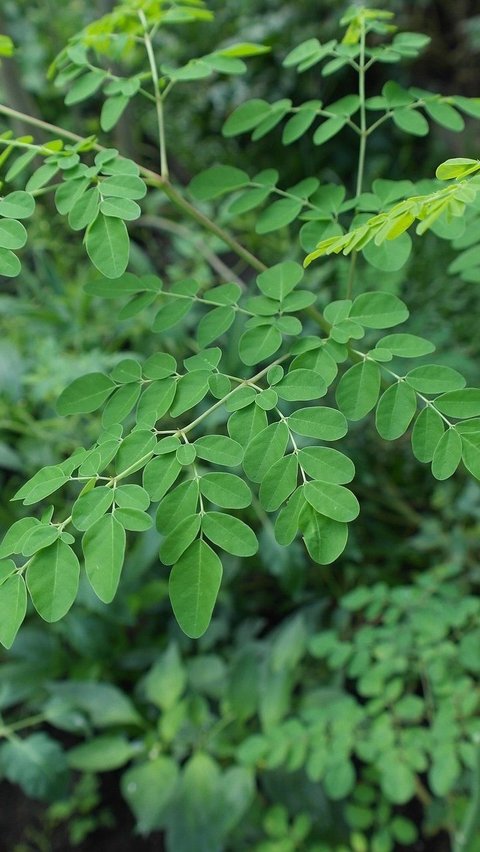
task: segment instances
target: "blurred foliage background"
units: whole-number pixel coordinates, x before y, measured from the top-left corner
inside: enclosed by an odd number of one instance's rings
[[[454,825],[461,823],[469,801],[477,757],[473,743],[480,729],[478,674],[480,670],[479,587],[480,487],[462,474],[438,484],[412,457],[407,440],[385,446],[368,423],[351,430],[346,451],[358,461],[356,487],[363,509],[341,561],[323,568],[311,563],[301,547],[279,548],[260,509],[261,553],[244,564],[231,556],[212,627],[198,643],[178,634],[166,595],[167,570],[158,564],[158,534],[144,534],[132,547],[116,603],[104,607],[85,586],[73,611],[59,625],[44,625],[34,613],[10,652],[1,656],[0,713],[8,731],[0,750],[0,834],[7,852],[67,849],[165,849],[176,852],[255,849],[259,852],[378,852],[453,849]],[[68,236],[47,195],[36,218],[22,277],[1,285],[0,298],[0,529],[19,517],[9,499],[25,478],[96,435],[96,417],[60,419],[55,413],[55,399],[66,384],[81,372],[110,369],[127,351],[144,357],[154,350],[143,315],[112,324],[109,303],[87,296],[82,289],[91,272],[80,245]],[[212,0],[216,22],[169,30],[162,48],[169,61],[179,62],[235,39],[268,43],[272,53],[251,59],[247,76],[182,87],[173,93],[167,117],[174,179],[185,185],[197,171],[219,161],[254,170],[278,164],[287,186],[313,173],[323,180],[352,181],[356,139],[313,150],[302,143],[286,152],[275,133],[256,143],[220,137],[224,117],[246,97],[331,100],[351,91],[349,73],[319,80],[315,74],[296,75],[280,66],[287,51],[308,37],[333,38],[345,4],[339,0],[223,0]],[[62,95],[45,77],[49,64],[71,34],[112,7],[110,0],[4,0],[0,13],[0,31],[11,36],[19,49],[0,69],[0,96],[5,104],[84,134],[98,133],[98,114],[92,101],[67,110]],[[478,286],[446,271],[456,255],[450,243],[429,235],[421,241],[406,271],[392,274],[387,286],[406,295],[412,314],[411,330],[427,334],[438,345],[439,361],[462,370],[470,381],[479,382]],[[397,14],[399,28],[429,33],[433,41],[418,61],[400,67],[398,82],[446,93],[479,96],[480,15],[475,0],[390,0],[382,5]],[[244,269],[209,236],[179,218],[162,195],[151,193],[134,233],[133,269],[212,282]],[[471,120],[461,137],[439,128],[422,140],[387,129],[376,135],[369,154],[368,177],[427,179],[446,156],[477,156],[479,127]],[[153,112],[142,105],[132,107],[114,131],[117,148],[149,166],[158,160]],[[243,238],[271,264],[292,251],[288,229],[263,238],[250,234],[247,216]],[[342,275],[326,260],[318,279],[326,300],[337,297],[334,284]],[[150,754],[152,776],[135,775],[135,755]],[[185,341],[171,335],[163,343],[173,353],[185,353]],[[381,64],[369,83],[377,91],[388,76]],[[94,749],[68,759],[65,753],[80,743]],[[176,784],[174,797],[165,808],[162,794]],[[307,755],[306,740],[316,745]]]

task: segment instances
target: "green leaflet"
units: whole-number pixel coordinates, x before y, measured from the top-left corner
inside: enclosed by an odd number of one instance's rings
[[[49,547],[41,550],[34,556],[27,569],[26,580],[29,592],[36,610],[45,621],[54,622],[62,618],[68,611],[74,602],[78,588],[80,567],[77,557],[71,548],[59,539]]]
[[[204,513],[202,520],[202,532],[215,544],[232,555],[246,557],[254,555],[258,549],[258,541],[253,531],[241,520],[233,516],[213,511]]]
[[[4,647],[8,649],[12,646],[19,628],[25,617],[27,606],[27,594],[23,577],[17,574],[14,574],[3,581],[0,585],[0,642]]]
[[[0,216],[13,219],[20,219],[29,218],[33,213],[35,209],[35,201],[33,197],[29,192],[21,191],[14,191],[4,196],[0,201]]]
[[[122,386],[115,391],[107,402],[102,415],[102,425],[106,428],[115,424],[120,423],[129,415],[139,398],[141,389],[139,384],[130,383]]]
[[[219,589],[222,575],[222,566],[220,560],[208,544],[202,540],[196,540],[191,544],[173,567],[169,580],[169,592],[173,611],[181,629],[191,638],[199,638],[208,628]]]
[[[129,256],[129,236],[125,225],[122,219],[116,218],[99,213],[94,222],[88,227],[85,237],[85,242],[87,253],[95,267],[107,278],[114,279],[122,275],[127,268]]]
[[[102,180],[99,185],[99,189],[102,196],[107,198],[111,196],[117,198],[136,200],[143,198],[146,193],[146,186],[143,180],[135,175],[121,174],[110,176]]]
[[[313,478],[338,484],[345,484],[349,482],[354,478],[355,472],[355,467],[352,461],[346,456],[333,448],[325,447],[307,447],[300,450],[298,454],[298,461],[306,473]]]
[[[300,265],[292,261],[284,261],[266,270],[256,277],[257,285],[261,292],[268,298],[280,301],[284,300],[287,295],[291,293],[304,276],[304,270]]]
[[[343,486],[333,483],[316,480],[305,483],[304,490],[304,494],[307,501],[318,513],[337,521],[344,523],[350,522],[358,516],[360,509],[357,499],[353,493]]]
[[[255,405],[246,407],[234,412],[230,417],[227,424],[228,431],[230,436],[245,448],[254,437],[268,425],[267,417],[264,410],[260,407]]]
[[[349,313],[349,318],[356,320],[359,324],[368,328],[381,329],[397,325],[405,321],[409,315],[409,311],[403,302],[397,297],[389,293],[373,292],[359,295],[354,301]]]
[[[417,406],[417,400],[414,390],[403,381],[399,381],[387,389],[380,398],[376,413],[376,427],[380,436],[386,440],[395,440],[404,434],[415,414]]]
[[[243,479],[233,474],[227,473],[208,473],[201,477],[199,483],[201,492],[204,497],[211,502],[222,508],[244,508],[250,505],[252,500],[252,495],[250,489]]]
[[[202,518],[200,514],[192,514],[184,517],[179,522],[169,533],[161,544],[159,553],[160,559],[165,565],[173,565],[196,538],[202,522]]]
[[[152,428],[169,410],[175,398],[177,390],[177,381],[172,377],[168,377],[157,381],[153,381],[143,392],[140,398],[137,408],[137,423],[147,428]]]
[[[197,332],[197,339],[200,346],[206,346],[223,335],[230,328],[234,321],[236,314],[233,307],[228,305],[214,308],[207,313],[199,322]]]
[[[242,334],[239,344],[239,355],[244,364],[251,366],[269,358],[273,354],[278,351],[282,343],[282,334],[273,325],[268,325],[249,329]]]
[[[177,417],[194,407],[207,395],[209,388],[208,382],[209,378],[209,371],[205,370],[196,370],[182,376],[178,383],[174,402],[171,408],[171,417]]]
[[[289,401],[304,401],[318,399],[324,396],[327,390],[327,384],[317,371],[299,368],[288,373],[275,387],[276,392],[281,399]]]
[[[416,335],[405,333],[388,335],[382,338],[376,345],[378,347],[388,349],[394,356],[408,358],[414,358],[429,354],[435,350],[435,346],[429,341]]]
[[[297,456],[294,454],[290,454],[280,459],[274,463],[263,479],[260,486],[259,497],[261,504],[266,511],[276,511],[281,505],[292,493],[297,488],[298,465]]]
[[[31,505],[43,499],[56,491],[70,479],[70,476],[64,472],[60,466],[47,466],[39,471],[18,490],[14,496],[13,500],[22,500],[25,505]]]
[[[39,524],[28,534],[24,538],[22,546],[22,554],[28,558],[40,550],[53,544],[61,535],[57,527],[47,524]]]
[[[324,406],[320,407],[312,406],[313,407],[300,409],[288,417],[288,425],[293,432],[306,437],[311,437],[327,441],[334,441],[346,436],[348,429],[347,422],[343,414],[335,409]]]
[[[116,505],[122,508],[136,508],[144,511],[147,510],[150,504],[150,500],[148,494],[141,486],[134,484],[126,484],[115,487],[114,496]]]
[[[453,426],[447,430],[443,435],[437,445],[434,452],[432,462],[432,473],[435,478],[439,480],[444,480],[450,477],[456,470],[462,458],[462,440],[459,434]]]
[[[336,402],[341,412],[350,420],[360,420],[374,408],[377,402],[380,390],[381,375],[379,367],[375,362],[368,360],[364,361],[351,367],[341,378],[336,390]]]
[[[319,564],[325,565],[331,563],[337,559],[345,549],[348,537],[348,524],[337,521],[318,513],[312,505],[306,504],[301,511],[299,521],[303,536],[303,540],[312,559]]]
[[[425,463],[431,462],[433,458],[435,450],[445,430],[444,422],[435,409],[431,406],[426,406],[417,416],[412,432],[412,450],[414,455],[418,461]]]
[[[257,220],[255,228],[256,233],[261,234],[267,234],[291,224],[299,215],[303,208],[303,201],[299,201],[289,198],[273,202],[270,206],[263,210]]]
[[[271,107],[269,103],[261,99],[251,99],[235,109],[224,124],[222,132],[225,137],[231,137],[252,130],[265,118],[269,115]]]
[[[20,554],[22,551],[23,542],[33,529],[40,524],[37,518],[25,517],[18,520],[9,528],[4,537],[0,546],[0,559],[13,554]]]
[[[463,419],[471,418],[480,415],[480,389],[474,388],[464,388],[459,390],[448,392],[438,397],[435,401],[435,406],[440,412],[448,417]]]
[[[176,451],[176,457],[179,462],[182,466],[189,466],[193,464],[196,458],[196,448],[191,444],[184,444],[179,447]]]
[[[115,462],[116,471],[117,475],[129,473],[132,473],[144,466],[151,456],[156,446],[156,436],[148,430],[140,429],[129,434],[121,443],[117,452]]]
[[[246,475],[254,482],[261,482],[264,477],[274,463],[283,457],[288,442],[289,436],[287,425],[283,422],[276,422],[268,426],[260,432],[251,440],[246,449],[243,465]]]
[[[126,507],[124,508],[118,508],[114,510],[114,515],[124,528],[126,530],[141,532],[150,529],[153,525],[153,521],[150,515],[140,509],[133,507]]]
[[[462,458],[466,468],[475,478],[480,479],[480,432],[475,432],[470,434],[462,434]]]
[[[215,464],[231,467],[235,467],[241,464],[244,454],[242,446],[236,441],[229,437],[221,435],[207,435],[199,438],[194,442],[194,446],[199,457]]]
[[[410,370],[405,377],[405,381],[414,388],[418,392],[430,395],[434,395],[457,390],[464,388],[466,382],[463,376],[457,371],[446,366],[426,365]]]
[[[226,193],[243,187],[250,183],[250,179],[247,173],[235,167],[222,165],[211,167],[196,175],[189,184],[189,190],[191,194],[195,199],[204,201],[214,199]]]
[[[199,482],[194,478],[182,483],[176,487],[162,499],[158,507],[156,518],[156,524],[158,531],[165,535],[171,532],[184,517],[193,515],[197,512],[197,508],[199,493]]]
[[[100,116],[100,124],[103,131],[106,132],[110,131],[116,125],[128,104],[130,99],[125,95],[119,94],[106,99],[103,104]]]
[[[182,467],[176,458],[175,454],[170,453],[153,458],[145,467],[143,475],[143,486],[147,492],[152,501],[159,501],[166,493],[178,477]]]
[[[82,540],[82,545],[85,561],[85,569],[91,585],[99,599],[105,603],[110,603],[114,598],[119,582],[124,559],[126,538],[124,528],[114,515],[108,514],[96,521],[85,533]]]
[[[80,413],[89,413],[94,411],[100,407],[108,398],[115,388],[115,384],[109,377],[102,373],[91,373],[74,380],[62,393],[57,402],[57,410],[59,414],[64,415]]]
[[[167,353],[158,352],[152,355],[143,363],[143,372],[146,377],[150,379],[163,379],[174,374],[177,368],[177,363],[174,357]]]
[[[293,542],[300,527],[300,517],[302,512],[306,505],[305,497],[303,491],[303,486],[300,486],[292,495],[286,504],[280,511],[276,520],[274,529],[277,542],[282,546],[287,546]]]

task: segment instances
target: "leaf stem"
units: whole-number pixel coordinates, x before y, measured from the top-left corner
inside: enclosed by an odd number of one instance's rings
[[[144,42],[151,71],[154,90],[158,128],[160,155],[160,173],[162,177],[167,178],[169,173],[166,148],[164,118],[163,113],[163,103],[159,87],[159,81],[158,72],[151,39],[148,29],[147,21],[143,9],[138,9],[138,16],[144,30]]]

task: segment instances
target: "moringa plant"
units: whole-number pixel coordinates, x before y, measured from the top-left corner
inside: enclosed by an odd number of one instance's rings
[[[24,222],[35,214],[36,201],[50,195],[76,240],[82,239],[93,269],[85,290],[93,297],[110,299],[120,321],[141,314],[158,340],[153,354],[142,362],[127,353],[111,372],[80,375],[59,395],[58,414],[82,417],[101,409],[101,427],[96,442],[38,471],[14,496],[26,506],[37,506],[65,486],[71,499],[71,514],[57,516],[52,505],[16,520],[0,544],[0,642],[10,648],[26,614],[28,594],[41,618],[54,623],[66,614],[76,598],[82,562],[93,591],[105,604],[113,600],[120,580],[127,536],[156,526],[161,538],[159,561],[170,569],[169,592],[175,617],[185,634],[196,639],[207,630],[222,579],[222,553],[249,558],[259,549],[255,529],[263,512],[273,513],[276,542],[286,547],[301,535],[311,560],[325,566],[337,560],[346,547],[349,527],[361,510],[352,485],[356,467],[340,445],[351,424],[372,414],[381,439],[392,442],[410,430],[413,455],[441,480],[451,477],[461,463],[480,480],[480,389],[468,387],[460,372],[441,364],[417,362],[435,351],[432,342],[408,331],[409,307],[388,287],[388,276],[405,266],[412,248],[411,229],[461,241],[468,208],[477,213],[480,161],[464,157],[442,162],[425,192],[409,181],[378,178],[366,186],[369,138],[386,123],[418,138],[429,133],[429,120],[458,133],[464,129],[463,115],[480,118],[480,99],[438,95],[388,79],[379,93],[368,95],[370,68],[415,58],[429,41],[423,34],[398,32],[388,11],[353,7],[342,17],[343,38],[322,43],[314,37],[297,46],[282,60],[285,68],[326,78],[347,69],[357,75],[356,91],[331,103],[248,100],[232,111],[222,128],[225,138],[250,133],[253,142],[283,126],[282,142],[291,152],[304,136],[320,147],[344,132],[358,137],[358,158],[354,187],[325,182],[315,175],[285,188],[273,166],[252,175],[230,163],[215,164],[195,176],[185,190],[169,178],[168,106],[171,90],[212,76],[244,74],[247,58],[267,52],[265,45],[234,42],[174,68],[162,47],[165,28],[212,18],[202,0],[128,0],[72,38],[49,69],[69,107],[93,97],[103,99],[96,133],[86,137],[0,105],[1,116],[21,119],[43,138],[2,133],[0,161],[5,188],[0,201],[0,274],[10,278],[22,273],[18,253],[28,240]],[[151,192],[162,193],[186,220],[192,219],[239,259],[240,267],[207,288],[194,279],[172,280],[128,271],[130,243],[128,225],[141,217],[141,201]],[[133,99],[144,99],[156,115],[160,167],[155,171],[100,142],[112,131]],[[246,223],[254,228],[256,246],[263,236],[289,227],[294,236],[288,255],[269,267],[236,237]],[[318,276],[325,257],[341,253],[350,260],[335,300],[326,304]],[[169,349],[170,330],[183,339],[194,326],[189,355],[178,362]],[[369,266],[375,273],[375,290],[365,288]],[[13,46],[4,38],[0,48],[7,56]]]

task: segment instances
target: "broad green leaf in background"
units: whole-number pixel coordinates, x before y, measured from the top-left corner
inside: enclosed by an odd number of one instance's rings
[[[122,775],[121,782],[122,795],[133,812],[137,821],[137,828],[140,833],[146,835],[160,827],[165,810],[171,799],[176,787],[178,776],[178,768],[176,763],[172,758],[165,755],[161,755],[151,759],[144,763],[140,763],[131,767]]]

